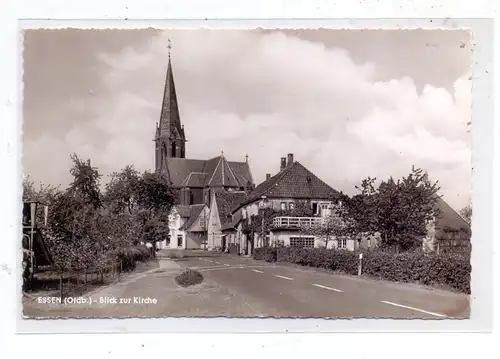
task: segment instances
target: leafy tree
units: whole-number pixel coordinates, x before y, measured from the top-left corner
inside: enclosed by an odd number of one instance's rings
[[[472,206],[469,204],[467,205],[459,211],[460,216],[467,222],[469,226],[471,226],[472,212]]]
[[[427,223],[435,218],[439,213],[436,203],[438,197],[437,192],[439,191],[438,182],[432,183],[429,179],[428,174],[421,169],[413,167],[411,174],[395,181],[392,177],[385,181],[381,182],[377,189],[374,185],[376,178],[366,178],[358,189],[362,192],[348,201],[347,206],[351,218],[355,219],[355,231],[359,233],[375,234],[377,231],[381,236],[381,244],[397,251],[405,251],[420,246],[422,238],[427,232]]]
[[[102,207],[102,198],[99,187],[99,183],[102,176],[99,172],[97,168],[92,166],[90,159],[83,161],[75,154],[70,156],[73,162],[73,166],[70,170],[71,175],[73,176],[73,180],[69,187],[69,191],[73,192],[76,196],[80,196],[84,203],[89,204],[95,208]]]
[[[137,204],[137,195],[138,187],[141,177],[138,171],[132,166],[127,166],[119,172],[112,173],[110,182],[106,184],[104,197],[104,201],[111,209],[114,213],[122,213],[126,210],[129,214],[133,214],[133,212],[136,208]]]
[[[155,173],[145,172],[138,181],[137,186],[137,203],[152,216],[159,215],[170,211],[175,202],[175,194],[168,182],[163,176]]]

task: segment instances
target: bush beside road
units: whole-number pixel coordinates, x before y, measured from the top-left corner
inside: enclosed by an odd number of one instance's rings
[[[470,294],[470,278],[471,268],[469,256],[447,253],[443,254],[425,253],[418,251],[406,252],[398,254],[376,250],[363,252],[362,267],[362,274],[371,277],[396,282],[417,283],[432,286],[438,286],[445,289],[449,289],[463,293]],[[271,247],[263,247],[254,249],[253,259],[269,262],[286,262],[310,267],[321,268],[353,275],[358,275],[359,253],[345,250],[335,250],[320,248]]]

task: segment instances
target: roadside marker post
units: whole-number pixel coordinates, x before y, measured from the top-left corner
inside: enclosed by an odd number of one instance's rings
[[[359,276],[361,276],[362,270],[362,259],[363,255],[361,252],[359,255],[358,275]]]

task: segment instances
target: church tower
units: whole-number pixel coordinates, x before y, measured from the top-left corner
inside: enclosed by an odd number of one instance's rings
[[[160,119],[156,126],[155,140],[155,169],[157,173],[163,173],[166,169],[166,158],[185,158],[185,144],[186,140],[183,125],[181,125],[177,99],[172,68],[170,52],[171,45],[169,39],[169,53],[168,64],[165,83]]]

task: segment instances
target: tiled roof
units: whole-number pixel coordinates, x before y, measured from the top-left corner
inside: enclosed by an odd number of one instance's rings
[[[464,232],[470,236],[471,234],[471,229],[467,222],[454,210],[441,198],[438,198],[436,204],[437,207],[440,211],[436,222],[436,227],[443,229],[447,227]]]
[[[215,192],[215,198],[217,205],[220,220],[222,226],[228,223],[232,222],[231,214],[232,210],[247,199],[247,196],[245,192],[238,191],[238,192]]]
[[[176,205],[175,207],[181,218],[189,218],[191,214],[191,211],[190,206],[186,205]]]
[[[238,180],[234,172],[228,163],[223,156],[220,156],[217,165],[212,173],[208,179],[207,177],[206,185],[212,187],[245,187],[245,182],[241,183]]]
[[[205,206],[204,204],[196,204],[198,205],[193,205],[189,206],[190,208],[190,216],[188,220],[180,227],[180,230],[186,230],[190,228],[195,222],[198,218],[201,212]]]
[[[187,187],[204,187],[206,181],[207,175],[208,177],[207,173],[191,172],[184,180],[181,185],[182,187],[186,186]]]
[[[204,172],[203,169],[205,165],[206,161],[202,160],[193,159],[173,158],[166,158],[167,169],[169,178],[174,187],[180,187],[183,181],[188,177],[191,172]]]
[[[222,231],[226,230],[235,229],[238,224],[242,219],[242,215],[241,211],[238,211],[232,215],[232,221],[228,222],[221,226]]]
[[[232,187],[245,187],[248,181],[253,185],[253,180],[248,162],[228,162],[222,155],[208,160],[185,159],[179,158],[167,158],[166,161],[168,177],[174,187],[217,187],[221,186]]]
[[[251,192],[247,202],[251,202],[259,198],[264,195],[271,198],[285,198],[308,199],[323,199],[330,198],[340,193],[324,182],[298,162],[294,163],[277,174],[259,185],[255,190]]]
[[[241,184],[245,185],[249,182],[254,185],[254,181],[250,170],[249,163],[247,162],[228,162],[230,166],[238,180]]]

